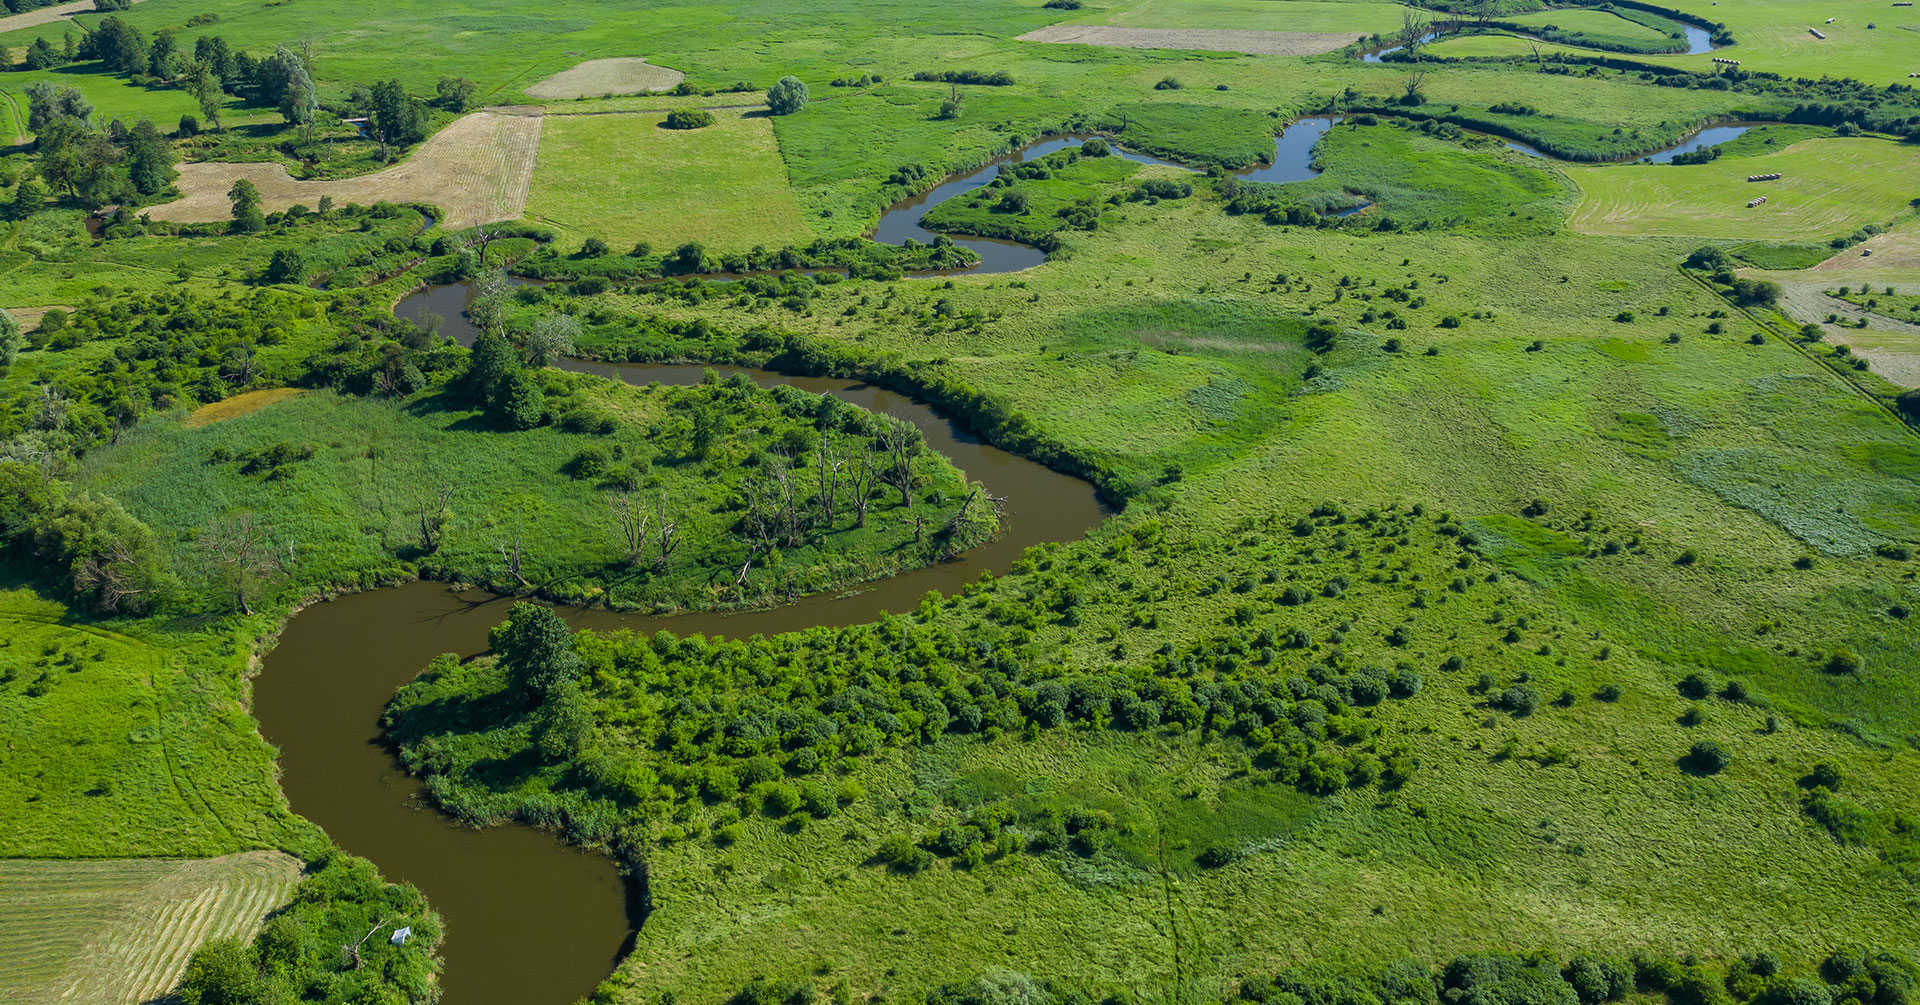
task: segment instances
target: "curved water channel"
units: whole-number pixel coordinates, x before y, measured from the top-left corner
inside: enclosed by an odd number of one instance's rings
[[[1714,50],[1709,30],[1684,22],[1674,21],[1683,31],[1688,47],[1684,53],[1664,53],[1647,55],[1695,55],[1707,53]],[[1362,53],[1361,60],[1367,63],[1381,63],[1388,54],[1403,50],[1404,45],[1392,45]],[[1423,45],[1434,41],[1446,33],[1439,31],[1432,31],[1422,36],[1416,44]],[[1521,34],[1512,34],[1515,37],[1573,48],[1585,48],[1571,43],[1556,43]],[[1612,50],[1589,50],[1603,52]],[[1629,52],[1622,55],[1634,55]]]
[[[630,947],[648,899],[638,880],[622,880],[609,857],[564,845],[553,836],[519,824],[477,831],[434,811],[384,743],[378,718],[393,693],[439,653],[478,654],[515,600],[482,591],[454,592],[437,583],[413,583],[317,604],[291,618],[254,684],[254,710],[264,736],[279,748],[282,786],[293,810],[322,826],[340,847],[373,860],[389,879],[417,884],[446,921],[443,985],[447,1005],[487,1002],[565,1005],[590,992]],[[661,618],[571,608],[561,612],[575,627],[740,636],[868,622],[885,610],[909,610],[926,591],[954,592],[986,571],[1004,572],[1027,546],[1080,537],[1106,515],[1090,484],[985,444],[926,404],[882,388],[833,378],[800,378],[735,367],[712,367],[723,373],[746,372],[763,386],[785,383],[907,418],[923,431],[927,443],[1007,502],[1001,537],[944,563],[910,571],[860,590],[810,597],[789,606],[734,614],[693,614]],[[468,288],[434,287],[406,299],[395,311],[410,318],[429,308],[446,318],[444,332],[466,342],[475,334],[464,316]],[[565,367],[635,383],[697,383],[707,366],[610,364],[570,359]]]

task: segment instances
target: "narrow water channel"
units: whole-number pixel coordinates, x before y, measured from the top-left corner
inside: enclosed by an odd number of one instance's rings
[[[340,847],[373,860],[389,879],[417,884],[446,921],[444,999],[446,1005],[512,1001],[518,1005],[569,1005],[609,973],[641,922],[642,891],[622,880],[607,857],[582,851],[524,825],[472,830],[431,809],[382,741],[378,718],[394,692],[441,652],[475,655],[485,649],[488,629],[505,618],[514,600],[480,591],[456,593],[439,584],[417,583],[320,603],[292,618],[254,684],[254,709],[264,736],[280,750],[281,784],[294,811],[323,826]],[[722,373],[746,372],[764,386],[783,382],[909,419],[925,433],[926,441],[1007,503],[1001,536],[948,562],[911,571],[863,588],[762,611],[655,618],[596,610],[561,609],[575,627],[704,634],[733,637],[869,622],[885,610],[907,611],[929,590],[953,593],[985,571],[1004,572],[1027,546],[1080,537],[1106,515],[1089,484],[987,445],[924,403],[881,388],[832,378],[797,378],[742,368],[714,367]],[[469,288],[432,287],[405,300],[395,311],[410,318],[429,308],[446,318],[445,333],[469,342],[474,332],[464,315]],[[689,384],[700,380],[706,367],[567,362],[568,368],[637,383]]]

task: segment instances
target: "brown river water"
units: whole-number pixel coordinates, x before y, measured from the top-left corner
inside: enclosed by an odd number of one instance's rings
[[[646,891],[618,874],[610,857],[568,846],[547,833],[520,824],[474,830],[432,809],[383,741],[378,718],[394,692],[441,652],[470,656],[485,650],[488,630],[505,618],[515,600],[480,591],[457,593],[440,584],[424,582],[363,593],[311,606],[291,619],[254,683],[254,710],[264,736],[280,749],[281,784],[294,811],[322,826],[341,848],[372,860],[389,879],[417,884],[446,922],[442,1000],[448,1004],[566,1005],[591,992],[627,949],[643,919]],[[987,445],[925,404],[882,388],[829,378],[798,378],[733,367],[713,367],[724,375],[744,371],[763,385],[785,383],[907,418],[923,430],[928,444],[1007,502],[1001,536],[948,562],[907,572],[859,591],[815,596],[769,610],[656,618],[597,610],[561,609],[578,628],[656,630],[735,637],[871,621],[884,611],[908,611],[927,590],[953,593],[985,571],[1004,572],[1027,546],[1079,538],[1106,515],[1090,484]],[[470,290],[455,286],[428,289],[401,302],[396,312],[409,318],[428,308],[447,318],[443,332],[467,342],[473,333],[462,315]],[[696,383],[706,367],[601,364],[575,360],[565,366],[639,383]]]

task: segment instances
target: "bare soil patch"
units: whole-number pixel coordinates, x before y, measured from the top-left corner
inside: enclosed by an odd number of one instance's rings
[[[22,331],[30,331],[36,328],[47,313],[54,310],[73,311],[72,307],[61,305],[50,305],[46,306],[9,308],[4,309],[19,325]]]
[[[41,8],[23,13],[0,17],[0,33],[10,32],[60,20],[77,13],[89,13],[96,10],[95,0],[76,0],[78,1]],[[134,3],[141,3],[145,0],[130,0]]]
[[[280,852],[258,851],[207,859],[29,860],[0,860],[0,1001],[61,1002],[83,1005],[130,1005],[160,999],[176,985],[192,952],[209,939],[223,937],[251,938],[268,913],[285,903],[301,872],[300,861]]]
[[[201,427],[252,413],[272,404],[304,394],[304,390],[297,388],[276,388],[242,393],[217,402],[207,404],[190,413],[185,420],[187,427]]]
[[[336,203],[421,202],[440,207],[443,225],[455,230],[486,223],[519,219],[524,213],[541,134],[542,112],[536,107],[517,106],[484,110],[462,117],[424,142],[409,159],[392,167],[357,178],[326,181],[295,181],[281,164],[208,162],[180,165],[178,186],[184,197],[148,210],[153,219],[180,222],[207,222],[228,219],[232,211],[226,194],[237,179],[249,179],[260,191],[267,211],[283,210],[297,203],[313,207],[322,196],[331,196]]]
[[[1905,387],[1920,387],[1920,326],[1869,312],[1847,301],[1825,295],[1823,283],[1782,281],[1781,308],[1794,321],[1819,325],[1828,343],[1848,345],[1854,355],[1867,359],[1873,371],[1893,383]],[[1835,314],[1844,321],[1866,320],[1868,328],[1826,323],[1825,316]]]
[[[1131,48],[1199,50],[1233,52],[1249,54],[1298,56],[1326,53],[1342,48],[1361,36],[1357,33],[1343,33],[1216,29],[1150,29],[1087,25],[1053,25],[1019,36],[1017,40],[1062,44],[1080,44]]]
[[[629,57],[590,60],[539,81],[525,89],[526,94],[536,99],[551,100],[645,93],[671,89],[685,78],[681,71],[648,63],[646,59]]]

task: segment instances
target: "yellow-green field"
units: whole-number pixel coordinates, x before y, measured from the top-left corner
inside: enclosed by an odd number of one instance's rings
[[[549,115],[546,120],[527,211],[528,217],[554,227],[574,241],[597,235],[621,252],[642,240],[664,248],[696,240],[715,253],[811,242],[813,235],[802,215],[773,134],[772,120],[761,114],[719,111],[714,126],[693,130],[665,130],[661,114]]]
[[[1503,18],[1530,27],[1554,26],[1563,30],[1655,40],[1666,37],[1664,33],[1605,11],[1597,10],[1553,10],[1520,15]]]
[[[1824,238],[1845,234],[1864,224],[1886,222],[1909,212],[1908,201],[1920,193],[1920,149],[1871,138],[1811,139],[1765,157],[1725,158],[1703,165],[1628,165],[1570,166],[1565,169],[1585,195],[1570,219],[1574,229],[1590,234],[1688,236],[1755,239]],[[1780,181],[1746,183],[1747,175],[1782,172]],[[1748,200],[1765,195],[1767,204],[1749,209]]]
[[[285,903],[301,872],[298,860],[278,852],[249,852],[210,859],[0,860],[0,1000],[23,1003],[64,1002],[76,1005],[132,1005],[161,998],[174,987],[193,950],[211,938],[250,938],[268,913]]]
[[[1145,29],[1224,29],[1321,32],[1385,33],[1401,26],[1404,5],[1378,0],[1356,0],[1349,2],[1318,0],[1132,0],[1122,3],[1091,5],[1078,12],[1063,12],[1062,21],[1079,24],[1111,25]]]

